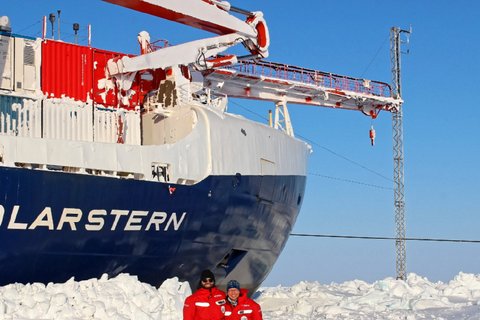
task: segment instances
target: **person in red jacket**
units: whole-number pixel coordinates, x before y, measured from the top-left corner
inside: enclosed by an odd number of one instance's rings
[[[198,290],[186,298],[183,310],[183,320],[222,320],[226,302],[225,297],[225,293],[217,288],[215,285],[215,275],[209,270],[204,270],[201,274]]]
[[[230,280],[227,285],[227,302],[225,306],[224,320],[263,320],[261,309],[259,305],[254,301],[247,296],[248,291],[245,289],[241,289],[238,281],[234,280]]]

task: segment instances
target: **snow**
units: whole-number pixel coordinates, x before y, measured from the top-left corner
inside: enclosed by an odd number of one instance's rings
[[[370,284],[360,280],[353,280],[342,283],[321,284],[317,282],[301,282],[291,287],[262,287],[253,296],[261,306],[265,320],[348,319],[404,319],[408,320],[421,319],[480,319],[480,275],[460,273],[448,283],[437,282],[433,283],[426,278],[410,273],[405,281],[388,278]],[[123,274],[109,280],[105,274],[102,278],[76,282],[73,278],[62,284],[11,284],[0,288],[0,319],[126,319],[147,320],[151,319],[182,320],[183,300],[192,292],[187,282],[181,282],[176,278],[168,279],[158,288],[139,282],[135,276]]]

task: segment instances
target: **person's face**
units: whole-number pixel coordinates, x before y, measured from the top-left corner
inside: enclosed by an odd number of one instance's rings
[[[208,289],[212,288],[214,285],[214,280],[210,278],[206,278],[201,280],[202,287]]]
[[[230,299],[234,301],[236,301],[238,299],[240,292],[239,290],[235,288],[232,288],[228,290],[227,294]]]

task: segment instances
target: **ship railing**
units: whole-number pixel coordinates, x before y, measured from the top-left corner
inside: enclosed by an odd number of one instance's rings
[[[164,39],[159,39],[155,41],[148,44],[150,52],[156,51],[170,46],[170,44],[168,40]]]
[[[319,86],[336,90],[347,90],[363,94],[367,94],[385,97],[392,97],[392,91],[389,84],[382,82],[359,78],[355,78],[311,69],[265,61],[260,61],[242,60],[237,64],[228,68],[241,73],[253,75],[293,81]]]

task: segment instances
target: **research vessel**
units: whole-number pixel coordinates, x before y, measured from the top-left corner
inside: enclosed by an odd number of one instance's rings
[[[300,210],[305,191],[308,158],[312,147],[295,137],[288,113],[287,102],[358,110],[375,118],[379,111],[397,108],[399,102],[391,97],[390,87],[384,83],[348,77],[263,61],[268,55],[268,28],[261,12],[252,12],[233,7],[227,1],[106,0],[112,3],[216,33],[214,37],[172,46],[152,43],[147,32],[139,32],[140,55],[132,55],[50,39],[47,35],[48,20],[45,16],[43,36],[36,38],[16,34],[7,16],[0,20],[0,283],[64,282],[72,277],[78,280],[129,273],[157,287],[167,278],[176,277],[196,287],[200,271],[209,267],[216,275],[219,287],[234,278],[251,290],[257,288],[269,273],[285,245]],[[228,97],[274,101],[275,111],[268,123],[259,123],[228,112]],[[222,52],[238,44],[244,45],[248,54],[242,57]]]

